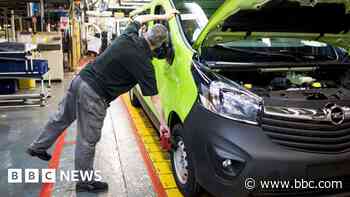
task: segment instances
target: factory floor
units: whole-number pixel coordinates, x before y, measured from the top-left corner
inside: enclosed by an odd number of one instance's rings
[[[157,196],[148,171],[139,147],[133,132],[135,128],[127,110],[126,106],[120,98],[112,102],[105,119],[101,140],[97,145],[95,161],[95,169],[100,171],[103,180],[109,183],[109,192],[100,194],[76,193],[74,182],[58,181],[54,184],[44,183],[8,183],[8,169],[38,169],[53,168],[66,171],[74,170],[74,155],[76,128],[75,122],[65,131],[52,147],[49,151],[53,157],[49,162],[47,162],[28,156],[25,151],[29,144],[37,137],[48,118],[54,112],[68,85],[73,75],[68,74],[65,81],[61,83],[54,83],[51,90],[52,95],[46,107],[0,109],[0,194],[4,197],[32,197],[36,196],[45,197],[53,196],[62,197],[66,197],[80,196],[84,197],[97,196],[101,197],[108,196],[116,196],[121,197],[128,196],[132,197]]]

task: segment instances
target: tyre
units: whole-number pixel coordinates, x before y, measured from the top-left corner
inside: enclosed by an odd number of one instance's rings
[[[140,101],[139,101],[134,92],[135,91],[134,88],[130,90],[129,93],[129,98],[132,105],[133,106],[138,108],[141,107]]]
[[[176,124],[172,130],[174,147],[171,152],[171,161],[173,174],[178,187],[182,193],[186,197],[194,197],[200,195],[200,186],[197,182],[195,176],[195,172],[193,164],[191,157],[191,151],[186,147],[186,143],[184,137],[182,124]]]

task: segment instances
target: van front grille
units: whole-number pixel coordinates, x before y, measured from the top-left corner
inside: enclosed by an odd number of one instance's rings
[[[303,120],[264,114],[261,121],[262,128],[266,135],[271,138],[272,141],[283,146],[304,151],[311,152],[336,153],[346,152],[350,150],[350,121],[348,120],[344,122],[340,125],[335,125],[329,122],[309,120]]]

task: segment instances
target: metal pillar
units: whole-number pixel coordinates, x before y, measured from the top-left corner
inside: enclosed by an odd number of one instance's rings
[[[11,10],[11,33],[12,39],[10,39],[14,42],[16,41],[16,37],[15,24],[15,19],[14,10]]]
[[[82,36],[80,37],[84,38],[80,40],[83,42],[83,48],[82,48],[84,55],[87,51],[87,27],[85,21],[87,6],[86,0],[83,0],[82,6],[81,19],[81,24],[82,22],[81,27],[82,25],[81,32]]]
[[[27,2],[29,3],[25,3],[27,4],[26,9],[27,7],[27,16],[30,17],[32,16],[32,12],[31,8],[32,10],[31,3]]]
[[[8,29],[8,10],[9,9],[5,8],[5,38],[8,40],[6,41],[10,41]]]
[[[34,31],[36,34],[37,30],[37,20],[35,16],[32,16],[34,17],[34,21],[33,18],[32,18],[33,28],[32,30],[34,34]]]
[[[77,6],[79,6],[79,4],[73,1],[71,5],[72,5],[70,11],[71,13],[72,23],[70,23],[71,27],[71,39],[70,58],[70,67],[73,71],[77,70],[78,64],[78,62],[80,58],[81,53],[80,52],[80,25],[76,15],[75,8]]]
[[[19,19],[19,32],[23,32],[23,26],[22,17],[17,18]]]
[[[44,0],[40,0],[40,10],[41,24],[41,30],[42,32],[45,31],[44,24],[45,21],[44,20],[45,11],[44,10]]]

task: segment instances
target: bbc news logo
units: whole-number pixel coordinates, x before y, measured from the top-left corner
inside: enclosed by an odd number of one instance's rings
[[[83,181],[101,181],[102,179],[101,172],[97,170],[98,171],[90,171],[68,170],[45,169],[8,169],[8,183],[54,183],[57,181],[61,181],[76,182],[80,180]]]

